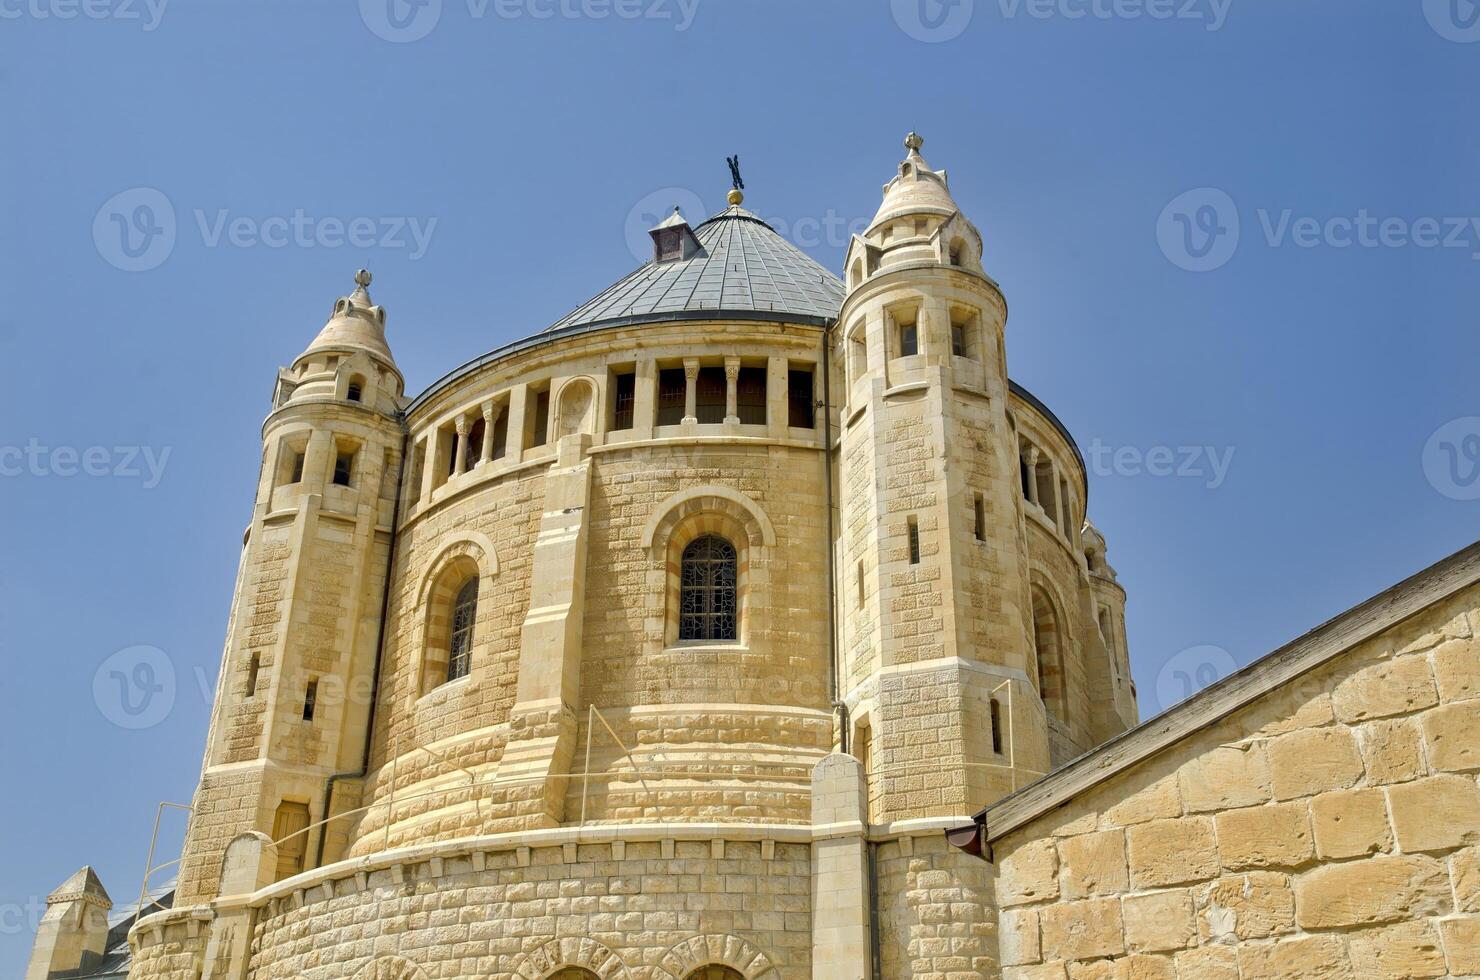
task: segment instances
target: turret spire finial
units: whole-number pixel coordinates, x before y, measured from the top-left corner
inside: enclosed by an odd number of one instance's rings
[[[372,279],[372,274],[366,269],[361,268],[357,272],[354,278],[357,285],[362,288],[368,287],[371,283]]]
[[[923,145],[924,139],[917,133],[911,130],[905,138],[904,144],[908,151],[912,153],[917,153]]]

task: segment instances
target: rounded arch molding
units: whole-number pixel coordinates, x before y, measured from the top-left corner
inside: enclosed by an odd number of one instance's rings
[[[692,937],[674,946],[661,957],[652,974],[653,980],[685,980],[694,970],[707,965],[723,965],[737,970],[748,980],[779,980],[780,974],[768,955],[749,940],[733,935],[705,935]]]
[[[368,963],[358,972],[354,974],[352,980],[428,980],[427,975],[418,965],[407,959],[397,956],[379,956]]]
[[[424,609],[432,590],[450,566],[464,559],[470,559],[478,566],[480,579],[487,580],[498,574],[499,566],[497,555],[492,540],[478,531],[460,529],[449,534],[437,544],[436,556],[430,564],[423,576],[418,597],[418,605]]]
[[[731,488],[715,485],[707,485],[688,489],[672,495],[656,507],[643,531],[641,542],[642,548],[662,554],[675,527],[691,517],[704,514],[719,514],[732,519],[743,527],[752,547],[774,547],[776,538],[773,525],[762,509],[750,498]]]
[[[523,980],[543,980],[559,970],[572,967],[589,970],[603,980],[632,980],[626,965],[618,955],[608,947],[593,939],[568,937],[550,941],[521,957],[516,963],[515,976]]]

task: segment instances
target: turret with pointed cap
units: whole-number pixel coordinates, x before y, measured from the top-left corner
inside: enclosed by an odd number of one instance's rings
[[[314,340],[297,360],[301,361],[316,353],[333,352],[351,353],[358,350],[365,351],[391,369],[399,373],[386,339],[385,330],[386,314],[384,308],[373,304],[368,291],[372,276],[368,270],[360,269],[355,276],[356,287],[352,293],[337,300],[326,324]]]
[[[107,916],[113,904],[93,869],[86,865],[73,874],[46,899],[46,911],[39,928],[25,980],[46,980],[50,977],[68,975],[94,965],[104,954],[109,930]]]

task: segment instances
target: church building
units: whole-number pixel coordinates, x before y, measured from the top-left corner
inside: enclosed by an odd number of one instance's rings
[[[470,361],[409,397],[366,271],[275,383],[197,791],[173,895],[109,939],[107,892],[88,869],[52,896],[26,980],[127,975],[134,980],[956,980],[1227,979],[1480,976],[1480,545],[1466,549],[1140,725],[1125,636],[1125,594],[1087,510],[1087,471],[1074,438],[1048,407],[1007,375],[1005,296],[987,271],[985,242],[912,132],[868,230],[851,240],[840,280],[745,207],[740,179],[718,215],[671,215],[651,229],[651,260],[538,334]]]

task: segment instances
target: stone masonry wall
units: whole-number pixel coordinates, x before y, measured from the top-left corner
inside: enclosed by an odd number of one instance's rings
[[[996,976],[998,943],[993,894],[993,865],[953,849],[939,831],[926,836],[906,837],[878,843],[876,857],[880,901],[879,940],[883,978],[971,978]]]
[[[563,966],[587,967],[606,980],[682,980],[693,968],[715,962],[733,966],[755,980],[800,980],[811,976],[810,845],[756,841],[657,841],[529,847],[432,859],[349,876],[271,901],[261,911],[253,941],[250,974],[255,980],[340,980],[360,976],[384,976],[377,963],[394,959],[411,965],[394,976],[423,976],[430,980],[457,978],[543,978]]]
[[[1261,697],[1232,716],[1098,786],[1062,809],[1015,830],[995,844],[1005,980],[1083,980],[1114,977],[1250,980],[1266,978],[1427,978],[1480,974],[1480,644],[1480,590],[1472,588]]]

